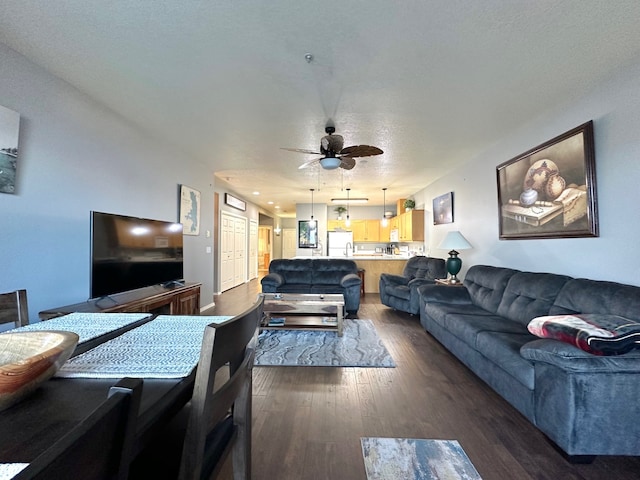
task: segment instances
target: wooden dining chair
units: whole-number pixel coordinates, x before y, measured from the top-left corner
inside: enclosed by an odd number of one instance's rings
[[[27,467],[15,476],[12,480],[54,480],[66,478],[74,478],[86,480],[127,480],[128,474],[143,383],[142,379],[124,378],[110,389],[106,400],[77,426],[30,463]]]
[[[29,323],[27,298],[27,294],[26,290],[22,289],[11,292],[0,294],[0,324],[13,323],[15,327],[25,326]]]
[[[259,326],[263,311],[263,296],[249,309],[221,324],[211,324],[205,328],[192,398],[185,408],[158,438],[154,445],[148,447],[133,464],[130,479],[140,478],[196,480],[215,478],[231,453],[234,480],[249,480],[251,476],[252,373]]]

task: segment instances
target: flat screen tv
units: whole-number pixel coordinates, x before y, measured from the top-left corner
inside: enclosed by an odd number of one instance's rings
[[[170,285],[183,280],[183,242],[182,225],[178,223],[125,216],[92,211],[91,216],[91,279],[90,294],[91,298],[100,298],[113,294],[149,286],[163,284]]]

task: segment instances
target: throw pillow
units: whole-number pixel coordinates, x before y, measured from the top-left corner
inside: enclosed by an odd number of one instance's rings
[[[640,323],[620,316],[603,314],[573,314],[571,315],[561,315],[543,316],[535,318],[528,324],[528,330],[537,337],[555,339],[569,343],[578,347],[587,352],[597,355],[618,355],[626,353],[635,348],[640,348]]]

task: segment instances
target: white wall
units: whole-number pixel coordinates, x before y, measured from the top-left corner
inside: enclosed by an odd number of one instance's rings
[[[142,131],[72,87],[0,43],[0,104],[21,114],[16,194],[0,194],[0,291],[27,288],[31,321],[35,321],[39,311],[85,300],[89,297],[90,255],[90,211],[94,210],[164,220],[178,221],[179,185],[185,184],[200,191],[202,201],[200,236],[185,236],[185,277],[187,281],[203,282],[201,305],[211,304],[213,297],[213,255],[205,253],[206,246],[211,245],[211,238],[205,238],[204,231],[213,229],[213,176],[209,169],[158,140],[147,137]]]
[[[460,230],[475,248],[461,252],[464,274],[467,268],[474,264],[505,266],[531,271],[562,273],[577,277],[617,281],[640,286],[640,257],[637,246],[640,235],[640,105],[640,62],[635,67],[618,73],[602,83],[599,88],[580,101],[570,105],[559,105],[542,118],[534,119],[516,135],[501,140],[489,150],[469,159],[466,165],[430,185],[416,195],[417,204],[424,203],[428,211],[433,198],[449,191],[454,191],[454,208],[455,224],[433,226],[431,211],[425,218],[428,251],[434,256],[446,258],[448,252],[436,249],[448,230]],[[527,240],[498,240],[498,210],[496,176],[496,166],[529,150],[591,119],[594,123],[597,196],[599,213],[600,238]]]

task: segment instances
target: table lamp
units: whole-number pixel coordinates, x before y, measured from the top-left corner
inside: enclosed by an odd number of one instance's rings
[[[447,271],[450,275],[449,283],[455,284],[460,282],[456,275],[461,271],[462,261],[458,256],[459,252],[456,250],[472,249],[471,245],[459,231],[450,231],[445,238],[440,244],[438,248],[450,250],[449,253],[450,257],[446,260],[446,267]]]

